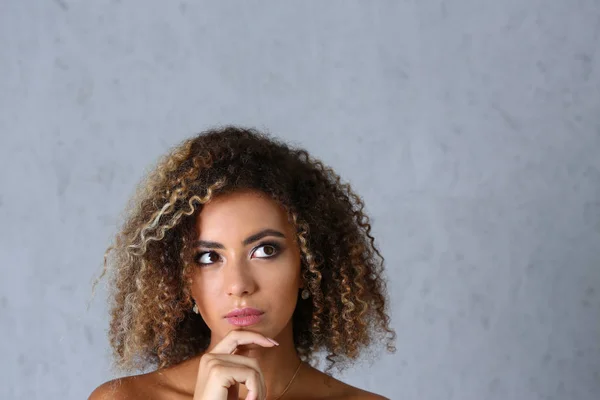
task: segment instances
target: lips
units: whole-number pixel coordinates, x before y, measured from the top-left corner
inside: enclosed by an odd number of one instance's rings
[[[257,309],[251,308],[244,308],[242,309],[236,309],[227,314],[224,318],[231,324],[238,327],[245,327],[257,324],[261,322],[262,318],[263,312]]]
[[[254,316],[263,315],[261,314],[265,313],[257,309],[249,307],[246,308],[238,309],[233,310],[226,315],[225,314],[225,318],[232,318],[239,317]]]

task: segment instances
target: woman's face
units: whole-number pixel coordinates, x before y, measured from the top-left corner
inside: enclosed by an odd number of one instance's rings
[[[197,242],[195,246],[194,267],[192,274],[192,294],[201,315],[211,331],[211,341],[214,345],[231,330],[250,330],[275,338],[285,329],[291,329],[291,318],[295,308],[301,283],[300,274],[300,255],[293,226],[288,222],[286,212],[273,199],[257,191],[244,191],[220,196],[205,204],[196,221]],[[258,316],[226,317],[231,311],[252,307],[262,313]]]

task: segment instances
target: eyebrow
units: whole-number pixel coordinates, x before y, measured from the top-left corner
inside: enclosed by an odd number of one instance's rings
[[[276,230],[272,229],[264,229],[259,232],[254,234],[243,240],[242,244],[245,246],[261,239],[268,236],[273,236],[282,238],[286,238],[284,234]],[[225,247],[224,245],[218,242],[202,240],[199,240],[194,243],[194,246],[199,247],[209,248],[216,249],[224,249]]]

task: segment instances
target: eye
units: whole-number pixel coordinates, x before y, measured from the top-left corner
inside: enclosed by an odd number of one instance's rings
[[[218,253],[214,252],[210,251],[212,252],[205,252],[199,253],[194,257],[195,262],[201,265],[208,265],[219,261],[220,257]]]
[[[280,246],[274,243],[269,243],[267,244],[263,244],[255,248],[254,252],[253,250],[253,255],[256,255],[256,257],[261,258],[270,258],[274,256],[279,252],[280,248]]]

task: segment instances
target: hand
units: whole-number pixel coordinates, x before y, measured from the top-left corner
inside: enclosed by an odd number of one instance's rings
[[[262,373],[256,360],[252,358],[233,354],[239,345],[255,344],[265,347],[272,347],[278,345],[273,341],[258,333],[247,331],[234,331],[228,333],[214,348],[211,352],[204,354],[201,358],[194,394],[193,400],[238,400],[239,384],[244,384],[248,390],[246,400],[264,400],[266,396],[266,387]]]

